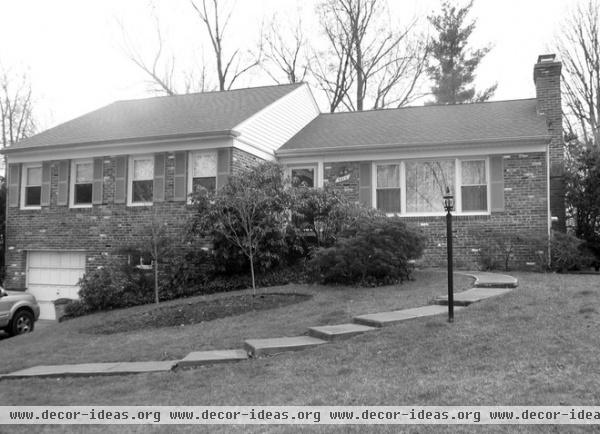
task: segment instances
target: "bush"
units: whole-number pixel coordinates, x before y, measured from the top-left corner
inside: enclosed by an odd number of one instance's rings
[[[559,232],[553,232],[550,245],[551,255],[551,259],[550,266],[551,270],[559,272],[584,270],[594,264],[595,260],[593,253],[589,251],[583,241],[572,235]]]
[[[424,237],[411,230],[398,218],[362,218],[357,221],[349,228],[345,230],[333,247],[318,249],[313,259],[308,263],[309,273],[313,279],[325,284],[356,284],[366,286],[373,286],[397,283],[409,279],[413,268],[409,260],[421,257],[424,247]]]
[[[321,247],[329,247],[333,246],[343,231],[351,227],[359,220],[363,218],[373,217],[377,214],[376,210],[366,208],[352,203],[336,191],[327,189],[316,189],[299,188],[291,190],[292,199],[290,209],[291,217],[290,231],[294,233],[293,241],[297,243],[289,245],[289,250],[293,252],[296,246],[300,247],[301,256],[308,259],[314,250]]]
[[[65,319],[77,317],[85,315],[90,312],[86,305],[83,301],[79,300],[70,300],[64,307],[63,316],[59,317],[59,322]]]

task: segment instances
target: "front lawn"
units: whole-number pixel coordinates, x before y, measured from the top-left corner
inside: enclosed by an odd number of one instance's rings
[[[0,404],[67,405],[72,404],[125,405],[600,405],[600,313],[600,277],[591,275],[568,275],[516,273],[521,285],[514,292],[473,305],[456,313],[456,323],[448,324],[444,315],[414,320],[347,340],[296,353],[290,353],[244,362],[211,366],[172,373],[91,378],[13,380],[0,382]],[[397,288],[362,289],[336,289],[317,287],[291,287],[287,290],[313,293],[311,300],[281,308],[212,321],[189,327],[150,330],[105,336],[81,335],[76,330],[95,319],[91,317],[67,322],[39,334],[0,341],[4,371],[45,363],[126,360],[136,359],[127,346],[136,346],[146,360],[165,354],[165,358],[179,357],[188,351],[205,348],[224,348],[239,344],[243,338],[302,334],[308,325],[347,321],[353,314],[424,305],[431,296],[445,292],[445,272],[416,272],[417,280]],[[237,432],[298,432],[298,427],[257,427],[247,426]],[[338,432],[363,432],[365,427],[339,427]],[[413,427],[412,432],[445,430],[441,427]],[[213,426],[211,432],[232,432],[232,426]],[[494,426],[495,431],[514,432],[515,426]],[[373,432],[399,432],[391,427],[374,427]],[[196,433],[199,427],[189,426],[180,429]],[[126,431],[143,432],[138,428],[122,427]],[[460,286],[468,282],[464,277],[457,277]],[[322,432],[330,432],[332,427],[320,427]]]

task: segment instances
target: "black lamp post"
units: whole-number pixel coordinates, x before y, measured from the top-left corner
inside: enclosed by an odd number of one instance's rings
[[[449,189],[449,187],[446,187],[446,193],[443,197],[444,203],[444,208],[447,213],[446,215],[447,233],[447,262],[448,284],[448,321],[452,323],[454,319],[454,310],[453,287],[453,262],[452,229],[452,216],[451,211],[453,211],[454,205],[454,198]]]

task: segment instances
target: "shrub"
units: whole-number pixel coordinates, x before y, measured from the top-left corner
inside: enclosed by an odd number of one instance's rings
[[[360,218],[350,227],[344,231],[342,235],[332,247],[318,249],[313,259],[310,260],[308,267],[313,279],[326,284],[355,284],[371,286],[396,283],[409,279],[413,268],[409,260],[421,257],[424,247],[424,238],[419,234],[411,230],[398,218],[376,218]]]
[[[584,242],[572,235],[559,232],[553,232],[550,245],[551,257],[550,268],[554,271],[560,272],[581,270],[588,268],[594,263],[595,259],[593,253],[586,249]]]
[[[294,241],[298,241],[303,258],[310,257],[314,249],[321,247],[332,247],[341,233],[349,228],[362,218],[372,217],[377,214],[377,210],[368,209],[350,202],[343,196],[333,190],[325,189],[317,189],[297,188],[292,190],[292,198],[290,208],[292,218],[290,228],[295,235]],[[293,244],[289,249],[293,251]]]
[[[505,271],[510,271],[517,249],[527,246],[531,247],[532,238],[528,234],[520,232],[510,232],[491,230],[479,230],[474,232],[474,237],[479,240],[478,251],[478,261],[479,265],[482,270],[494,270],[501,269]]]
[[[59,322],[69,318],[79,317],[90,313],[89,310],[84,302],[80,300],[72,300],[66,303],[64,307],[63,316],[59,317]]]

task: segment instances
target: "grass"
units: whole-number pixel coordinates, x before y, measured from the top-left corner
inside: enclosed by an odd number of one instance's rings
[[[520,281],[520,288],[509,294],[473,305],[456,313],[456,322],[451,326],[443,315],[410,321],[372,333],[297,353],[289,353],[241,363],[218,365],[172,373],[92,378],[3,380],[0,384],[0,405],[67,405],[72,404],[121,405],[600,405],[600,333],[600,314],[588,307],[600,305],[600,276],[515,273]],[[246,337],[269,337],[303,333],[307,325],[342,322],[354,314],[422,305],[433,295],[443,293],[445,285],[444,273],[427,271],[416,274],[417,280],[399,288],[359,289],[327,289],[320,287],[289,287],[288,290],[313,293],[313,300],[279,309],[248,314],[183,328],[160,329],[146,332],[156,344],[154,349],[146,348],[150,343],[143,333],[134,332],[108,336],[79,335],[74,320],[36,334],[0,341],[3,371],[44,363],[98,361],[125,360],[132,356],[126,346],[138,346],[145,359],[152,359],[161,351],[182,355],[188,350],[213,347],[226,348]],[[239,427],[239,432],[297,432],[299,427]],[[418,426],[401,428],[413,432],[439,432],[450,428]],[[486,431],[514,432],[515,426],[489,426]],[[365,427],[344,426],[335,432],[363,432]],[[398,432],[397,428],[378,426],[371,432]],[[132,432],[147,432],[149,427],[122,427]],[[232,426],[215,427],[211,431],[232,432]],[[459,431],[476,431],[476,427],[462,426]],[[458,285],[467,285],[467,280],[457,276]],[[334,427],[320,427],[320,432],[330,432]],[[198,427],[189,426],[181,429],[196,432]],[[549,427],[529,429],[547,433]],[[172,432],[172,426],[154,431]]]
[[[175,303],[171,303],[165,306],[152,304],[146,306],[142,309],[137,309],[135,315],[131,315],[129,309],[122,309],[108,321],[102,319],[102,316],[97,316],[97,322],[79,330],[81,332],[95,334],[108,334],[123,333],[124,329],[128,331],[139,330],[147,330],[152,328],[188,326],[217,319],[240,315],[249,312],[278,308],[310,299],[310,295],[290,293],[275,293],[269,292],[253,296],[252,294],[226,295],[205,300],[180,300]]]

